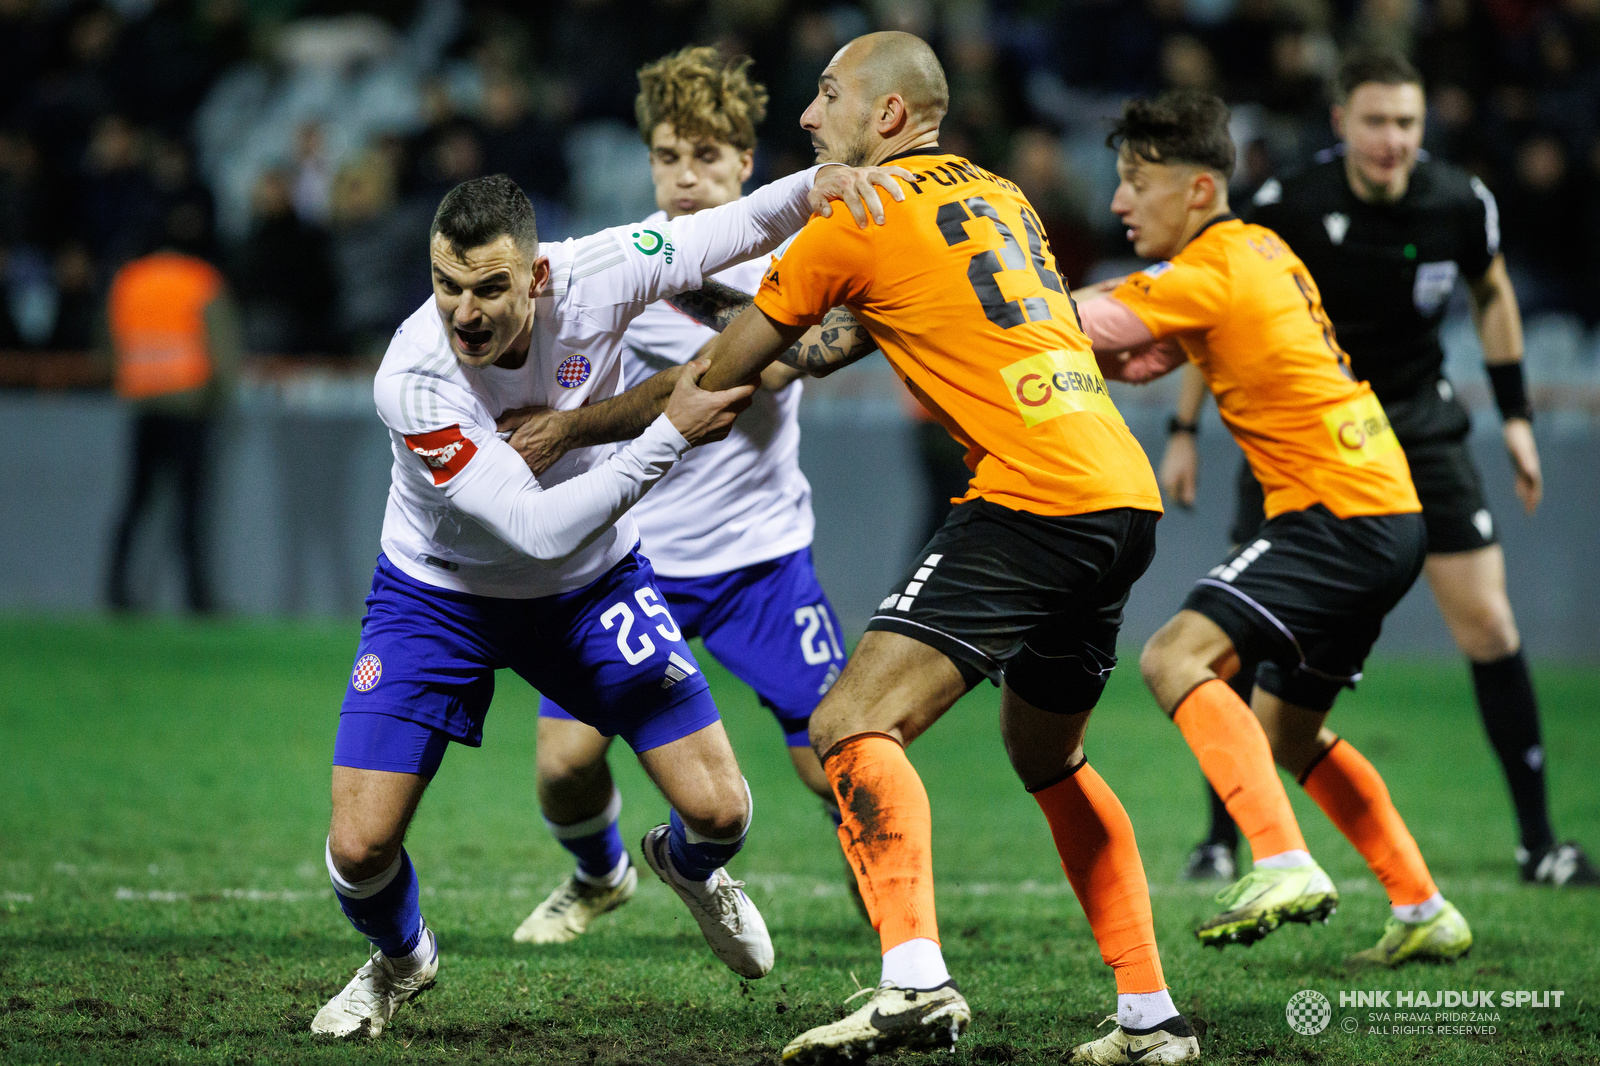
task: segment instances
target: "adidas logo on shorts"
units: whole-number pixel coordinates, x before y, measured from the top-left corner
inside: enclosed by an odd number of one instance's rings
[[[1207,575],[1230,583],[1245,569],[1271,547],[1270,541],[1259,539],[1239,552],[1237,556],[1228,562],[1213,568]]]
[[[669,661],[661,687],[663,689],[670,688],[673,684],[697,673],[695,666],[675,652],[670,652]]]
[[[930,554],[901,593],[892,593],[881,602],[878,608],[879,612],[893,609],[903,612],[909,612],[915,599],[932,573],[934,569],[943,558],[942,554]]]

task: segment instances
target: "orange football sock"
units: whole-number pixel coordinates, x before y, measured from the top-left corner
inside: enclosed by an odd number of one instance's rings
[[[1224,802],[1228,812],[1249,842],[1254,860],[1258,860],[1290,850],[1308,850],[1278,774],[1268,741],[1255,715],[1223,679],[1212,679],[1194,688],[1173,711],[1173,718],[1213,788]]]
[[[1105,962],[1113,968],[1118,994],[1156,992],[1166,988],[1155,938],[1149,892],[1131,821],[1113,791],[1086,762],[1069,777],[1033,793],[1050,826],[1067,877],[1087,917]]]
[[[837,798],[842,818],[838,834],[884,952],[909,940],[922,937],[938,942],[931,858],[931,810],[923,784],[898,741],[884,733],[870,732],[851,735],[837,742],[822,759]]]
[[[1393,803],[1386,786],[1375,767],[1347,742],[1338,738],[1321,759],[1314,763],[1301,782],[1306,792],[1359,851],[1385,889],[1392,905],[1420,904],[1438,891],[1415,841]]]

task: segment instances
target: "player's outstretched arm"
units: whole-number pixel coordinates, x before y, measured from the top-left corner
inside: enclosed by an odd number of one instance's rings
[[[802,325],[787,325],[773,320],[757,307],[751,307],[739,315],[709,347],[706,354],[711,359],[711,367],[700,380],[701,387],[708,390],[718,390],[757,382],[762,371],[787,351],[808,329]]]
[[[1136,384],[1146,383],[1162,376],[1186,362],[1184,351],[1171,338],[1157,340],[1150,328],[1125,305],[1112,296],[1101,295],[1078,303],[1080,322],[1093,347],[1101,372],[1107,379]]]
[[[824,377],[877,351],[877,345],[866,329],[847,308],[837,307],[829,310],[819,324],[810,328],[797,342],[779,356],[779,361],[812,377]]]
[[[866,329],[847,308],[837,307],[829,310],[821,322],[807,330],[796,343],[779,356],[779,362],[813,377],[824,377],[875,352],[878,347]],[[668,297],[666,302],[701,324],[720,332],[754,302],[753,296],[710,279],[702,288]]]
[[[472,455],[465,469],[445,482],[450,502],[518,551],[544,561],[558,561],[586,547],[617,522],[690,447],[724,433],[755,390],[752,385],[711,392],[699,388],[694,380],[706,364],[697,360],[677,375],[664,413],[654,419],[640,435],[588,471],[548,489],[542,488],[515,451],[492,437]]]
[[[639,270],[637,298],[647,302],[703,284],[706,279],[729,266],[772,251],[803,226],[812,213],[831,216],[833,201],[843,202],[862,229],[871,219],[882,225],[885,218],[879,188],[899,202],[906,196],[899,179],[911,179],[911,174],[900,167],[848,167],[836,164],[825,165],[775,181],[733,202],[672,219],[668,238],[652,232],[656,241],[670,241],[674,247],[664,253],[659,242],[648,252],[642,244],[634,244],[643,254],[629,260]]]
[[[593,405],[565,411],[548,408],[523,408],[506,412],[496,421],[499,433],[510,433],[507,441],[522,457],[535,476],[540,475],[570,450],[634,439],[663,411],[679,377],[686,371],[686,367],[674,367],[656,374],[619,395]]]
[[[1526,510],[1533,514],[1543,496],[1542,474],[1537,448],[1531,428],[1531,415],[1522,367],[1523,335],[1519,306],[1502,255],[1496,255],[1485,273],[1468,287],[1474,323],[1484,351],[1486,367],[1504,423],[1504,438],[1516,477],[1516,491]]]

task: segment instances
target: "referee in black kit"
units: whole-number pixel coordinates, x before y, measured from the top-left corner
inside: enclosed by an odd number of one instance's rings
[[[1356,54],[1342,65],[1332,120],[1342,144],[1317,156],[1311,168],[1260,187],[1247,218],[1279,233],[1310,269],[1356,377],[1370,381],[1404,449],[1422,502],[1429,550],[1424,571],[1449,630],[1469,660],[1481,718],[1509,782],[1521,836],[1517,856],[1523,880],[1553,885],[1597,885],[1600,877],[1578,844],[1556,842],[1548,815],[1537,702],[1507,593],[1502,549],[1465,441],[1471,419],[1444,375],[1439,329],[1456,280],[1464,276],[1521,502],[1531,514],[1540,502],[1542,482],[1522,369],[1523,338],[1518,305],[1501,255],[1498,211],[1493,195],[1475,176],[1421,153],[1425,105],[1420,75],[1397,53]],[[1206,391],[1186,379],[1161,470],[1163,486],[1182,503],[1193,503],[1196,482],[1195,424]],[[1232,879],[1237,832],[1213,793],[1211,834],[1190,856],[1186,877]],[[1246,465],[1240,469],[1234,543],[1249,540],[1263,520],[1262,492]],[[1248,695],[1254,668],[1239,671],[1233,683]]]

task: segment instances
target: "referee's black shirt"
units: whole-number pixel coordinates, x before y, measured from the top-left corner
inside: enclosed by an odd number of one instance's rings
[[[1311,167],[1290,177],[1269,180],[1256,195],[1246,217],[1277,232],[1309,268],[1356,377],[1370,382],[1403,443],[1466,434],[1470,419],[1443,378],[1439,327],[1457,278],[1480,279],[1500,249],[1499,216],[1494,197],[1478,179],[1446,163],[1422,159],[1415,168],[1404,196],[1394,203],[1371,204],[1358,199],[1348,185],[1341,150],[1320,153]]]

